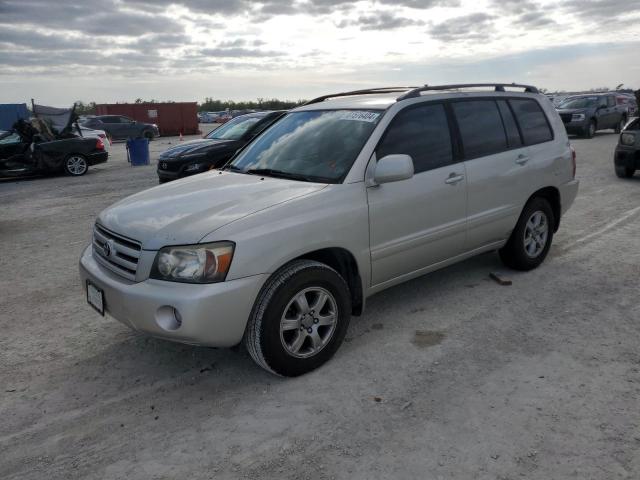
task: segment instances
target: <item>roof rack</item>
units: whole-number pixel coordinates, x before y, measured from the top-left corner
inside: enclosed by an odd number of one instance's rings
[[[417,89],[417,87],[405,86],[407,87],[388,87],[365,89],[352,91],[333,94],[321,96],[311,100],[302,105],[308,105],[322,102],[327,99],[331,98],[340,97],[359,95],[373,94],[380,93],[397,93],[402,92],[413,91]]]
[[[420,87],[414,89],[397,98],[397,102],[406,99],[419,97],[421,92],[427,91],[450,90],[465,88],[486,87],[493,87],[495,92],[505,92],[505,87],[514,88],[523,88],[525,93],[539,93],[538,89],[533,86],[513,83],[509,84],[499,83],[478,83],[474,84],[461,84],[441,85],[431,86],[427,85]]]

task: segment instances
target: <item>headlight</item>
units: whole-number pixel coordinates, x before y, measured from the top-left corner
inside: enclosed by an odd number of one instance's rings
[[[583,121],[585,118],[585,114],[572,114],[571,122],[572,121]]]
[[[631,133],[622,133],[620,139],[620,143],[624,145],[628,145],[629,146],[634,145],[635,141],[635,134]]]
[[[200,170],[203,166],[203,164],[195,163],[190,165],[189,165],[185,168],[185,172],[189,172],[196,171]]]
[[[174,246],[162,248],[157,254],[152,268],[150,277],[154,279],[188,283],[212,283],[224,281],[232,260],[235,245],[231,242],[215,242],[217,243],[187,246]]]

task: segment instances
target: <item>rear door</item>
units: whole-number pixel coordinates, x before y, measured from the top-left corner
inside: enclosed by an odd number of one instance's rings
[[[367,192],[369,206],[372,285],[378,285],[401,277],[438,263],[460,254],[464,247],[466,212],[466,177],[463,163],[455,163],[454,149],[446,107],[441,103],[428,103],[410,106],[399,112],[389,125],[376,150],[376,160],[391,154],[406,154],[412,157],[414,165],[414,176],[407,180],[368,187]]]
[[[478,98],[452,102],[452,107],[460,135],[465,162],[468,189],[466,251],[476,250],[508,238],[518,218],[529,193],[528,183],[530,152],[523,140],[508,102],[504,99]]]

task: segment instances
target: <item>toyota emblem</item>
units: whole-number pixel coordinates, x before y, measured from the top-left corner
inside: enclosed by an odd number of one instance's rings
[[[108,240],[110,241],[105,242],[102,247],[104,256],[106,257],[110,257],[112,253],[112,244],[111,246],[112,241]]]

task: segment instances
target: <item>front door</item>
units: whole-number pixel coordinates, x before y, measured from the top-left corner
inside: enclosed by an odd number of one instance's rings
[[[460,254],[464,247],[466,223],[466,171],[463,163],[454,163],[454,154],[445,107],[439,103],[411,105],[398,113],[383,136],[375,154],[377,159],[392,154],[406,154],[412,157],[414,165],[414,175],[411,179],[369,187],[367,191],[369,208],[371,261],[372,267],[372,286],[379,285],[421,270]]]

